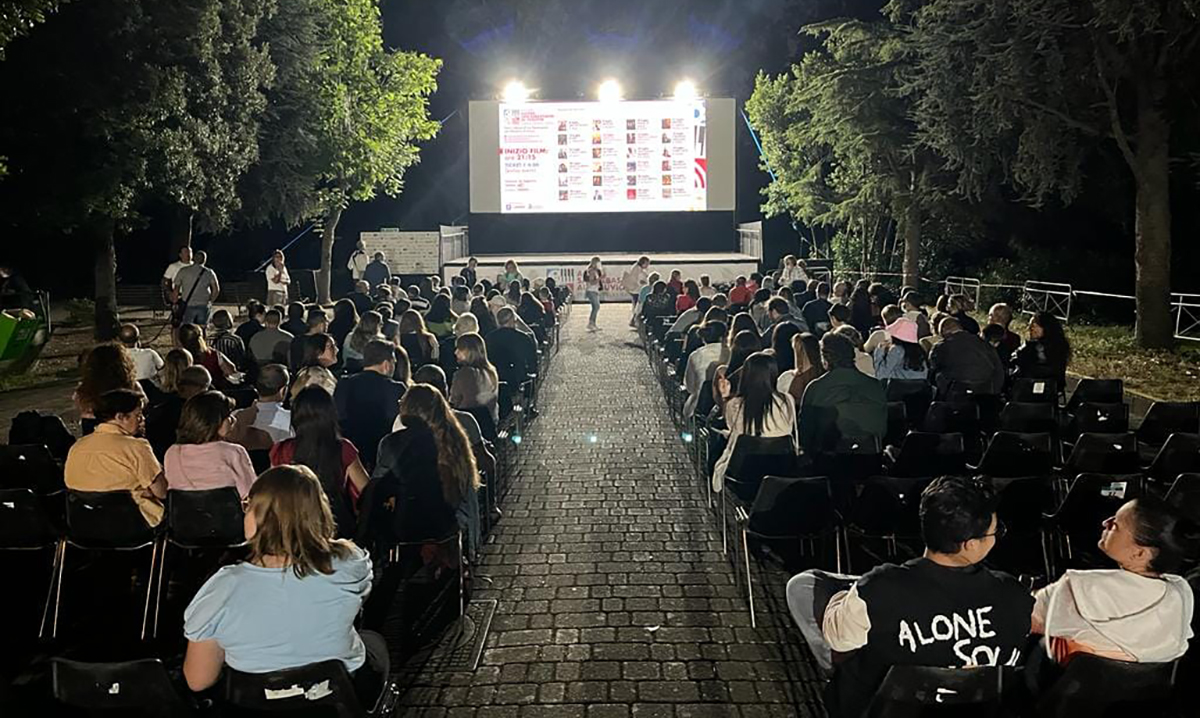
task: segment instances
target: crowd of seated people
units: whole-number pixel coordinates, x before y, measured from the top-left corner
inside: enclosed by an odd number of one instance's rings
[[[462,530],[464,559],[472,561],[481,545],[486,514],[478,499],[484,475],[493,480],[499,468],[493,443],[505,417],[499,399],[504,381],[518,389],[536,380],[568,293],[550,281],[532,286],[519,274],[501,291],[485,278],[471,286],[457,276],[447,288],[428,281],[406,290],[387,280],[357,290],[372,302],[359,312],[355,295],[335,304],[332,323],[324,307],[295,303],[287,308],[250,302],[239,327],[228,310],[217,311],[209,327],[186,323],[174,330],[175,347],[163,354],[141,347],[137,326],[123,325],[119,342],[99,344],[81,356],[81,379],[74,394],[86,434],[67,452],[63,480],[70,491],[129,493],[148,527],[165,526],[168,493],[233,488],[244,503],[249,559],[221,569],[190,600],[183,625],[188,644],[183,673],[192,690],[214,686],[224,667],[255,674],[339,657],[361,688],[386,674],[387,648],[353,626],[382,568],[372,562],[399,542],[426,542],[414,555],[419,565],[458,569],[458,544],[431,541],[450,532]]]
[[[1088,654],[1117,661],[1168,664],[1187,653],[1195,621],[1193,590],[1181,573],[1190,569],[1193,586],[1200,554],[1200,531],[1195,518],[1161,497],[1162,491],[1138,491],[1102,524],[1097,549],[1115,568],[1072,569],[1043,576],[1016,578],[984,563],[997,545],[1005,546],[1006,527],[998,518],[1001,485],[989,478],[946,477],[922,482],[919,513],[924,555],[902,564],[882,563],[860,578],[809,571],[794,577],[787,590],[788,606],[819,664],[831,678],[825,704],[831,716],[863,716],[891,665],[1021,667],[1025,685],[1016,698],[1024,711],[1058,679],[1074,656]],[[740,437],[792,437],[799,475],[822,476],[820,458],[859,445],[883,446],[889,427],[889,381],[924,382],[932,399],[952,404],[1007,396],[1017,379],[1045,380],[1063,394],[1072,350],[1061,322],[1050,312],[1033,313],[1023,340],[1010,330],[1014,309],[1005,303],[992,305],[982,326],[970,315],[971,301],[963,295],[942,296],[929,313],[913,289],[903,288],[898,302],[886,287],[868,282],[796,283],[789,294],[767,277],[739,277],[702,312],[694,305],[678,315],[665,311],[653,297],[672,294],[669,286],[656,286],[644,294],[639,316],[652,357],[667,356],[679,370],[664,380],[664,391],[683,390],[682,417],[709,429],[708,474],[713,492],[727,491],[727,472]],[[710,404],[696,400],[706,381],[716,392]],[[1124,497],[1123,483],[1101,489]],[[834,503],[848,500],[830,483]]]

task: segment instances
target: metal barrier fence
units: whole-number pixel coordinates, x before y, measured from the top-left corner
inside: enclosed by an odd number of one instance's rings
[[[1188,294],[1174,293],[1172,297],[1172,304],[1175,309],[1175,338],[1191,341],[1200,341],[1200,294]]]
[[[1037,312],[1047,312],[1052,314],[1065,324],[1069,323],[1074,292],[1070,284],[1037,281],[1029,280],[1024,283],[1022,290],[1021,311],[1026,314],[1031,315]]]
[[[742,254],[754,257],[761,261],[763,257],[763,238],[762,221],[739,224],[737,230],[739,241],[739,249]]]
[[[962,294],[972,298],[974,305],[978,307],[980,302],[980,297],[981,283],[979,279],[967,277],[953,277],[947,277],[944,281],[944,291],[946,295]]]

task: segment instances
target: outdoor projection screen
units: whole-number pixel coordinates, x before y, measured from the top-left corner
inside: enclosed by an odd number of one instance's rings
[[[509,104],[491,101],[470,102],[470,203],[472,212],[509,214],[538,213],[730,211],[734,210],[734,103],[732,99],[609,102],[536,102]]]

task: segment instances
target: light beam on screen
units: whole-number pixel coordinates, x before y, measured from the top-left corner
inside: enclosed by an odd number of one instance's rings
[[[679,100],[693,100],[697,98],[699,94],[697,87],[691,80],[685,79],[676,84],[674,90],[674,99]]]
[[[598,100],[602,102],[618,102],[623,99],[623,95],[621,85],[614,79],[608,79],[601,83],[597,92]]]
[[[518,80],[512,80],[505,85],[502,92],[502,98],[505,103],[513,104],[526,102],[529,98],[531,94],[531,90],[522,82]]]

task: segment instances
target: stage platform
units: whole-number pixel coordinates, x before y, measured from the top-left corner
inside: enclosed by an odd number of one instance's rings
[[[759,257],[740,253],[648,253],[600,253],[606,275],[603,296],[604,301],[630,301],[621,284],[622,274],[642,256],[647,256],[651,259],[650,271],[660,273],[664,282],[673,269],[680,269],[684,279],[697,278],[703,274],[709,275],[713,285],[732,284],[737,276],[751,274],[759,269]],[[584,300],[582,286],[575,285],[594,253],[567,254],[472,255],[478,262],[477,276],[494,281],[504,270],[504,263],[510,259],[516,261],[523,275],[534,283],[552,276],[558,284],[571,287],[578,301]],[[467,258],[448,261],[443,267],[443,278],[447,283],[466,266]]]

